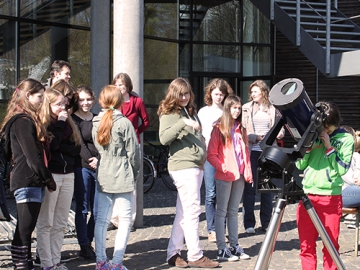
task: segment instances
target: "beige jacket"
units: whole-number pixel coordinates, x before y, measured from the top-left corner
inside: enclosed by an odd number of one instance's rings
[[[252,145],[256,143],[257,133],[256,135],[254,131],[253,118],[254,113],[258,111],[260,109],[259,108],[256,102],[250,101],[242,106],[242,124],[245,128],[248,135],[249,147],[249,151],[251,151],[252,147]],[[274,106],[270,104],[267,110],[266,111],[271,117],[271,128],[275,124],[277,116],[275,107]],[[276,138],[280,138],[284,137],[285,133],[285,129],[283,127]],[[277,144],[275,140],[274,145]]]

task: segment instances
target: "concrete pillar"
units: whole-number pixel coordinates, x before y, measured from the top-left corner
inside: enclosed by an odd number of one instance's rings
[[[91,33],[90,31],[91,39],[90,74],[90,84],[96,95],[98,98],[102,88],[109,84],[111,75],[110,72],[110,59],[111,37],[111,1],[91,0]],[[100,107],[97,101],[92,110],[97,113],[100,111]]]
[[[133,84],[133,90],[143,99],[143,39],[144,0],[114,0],[113,3],[114,9],[113,42],[113,77],[120,72],[125,72],[131,77]],[[137,181],[137,215],[134,226],[139,227],[143,227],[143,195],[142,180],[142,174],[141,172],[139,181]]]

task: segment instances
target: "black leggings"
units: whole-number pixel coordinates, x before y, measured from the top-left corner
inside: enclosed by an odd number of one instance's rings
[[[28,259],[31,259],[31,235],[35,228],[40,210],[41,207],[41,203],[33,202],[29,202],[25,203],[16,203],[17,209],[17,223],[15,232],[14,237],[12,243],[13,246],[28,246]]]

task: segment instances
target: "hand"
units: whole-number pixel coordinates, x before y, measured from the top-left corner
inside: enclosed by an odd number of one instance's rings
[[[198,122],[191,119],[185,118],[183,118],[183,120],[187,126],[191,127],[198,131],[200,131],[200,126]]]
[[[360,179],[359,178],[355,178],[357,179],[354,179],[354,183],[356,186],[360,186]]]
[[[89,165],[92,169],[96,170],[97,168],[98,159],[95,157],[93,157],[88,160],[89,161]]]
[[[330,139],[328,134],[324,131],[322,131],[319,136],[319,137],[323,142],[326,149],[328,149],[332,147],[330,143]]]
[[[58,116],[58,120],[61,121],[66,121],[68,117],[68,111],[66,110],[64,110],[60,112]]]
[[[264,137],[263,135],[258,135],[257,134],[256,141],[262,141]]]

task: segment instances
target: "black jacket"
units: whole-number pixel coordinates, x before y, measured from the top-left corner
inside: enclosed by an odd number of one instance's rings
[[[44,187],[45,185],[50,186],[56,186],[50,171],[45,165],[44,160],[43,144],[37,140],[36,128],[34,122],[30,119],[25,117],[21,117],[14,122],[10,130],[11,149],[12,151],[13,168],[11,173],[10,182],[10,188],[12,192],[20,188],[27,187]]]
[[[74,172],[74,168],[75,156],[79,155],[81,147],[80,145],[76,145],[71,139],[71,135],[72,131],[68,123],[64,121],[57,121],[49,125],[49,130],[54,136],[51,141],[50,146],[50,153],[51,155],[49,163],[49,168],[52,173],[61,174],[65,174]]]

